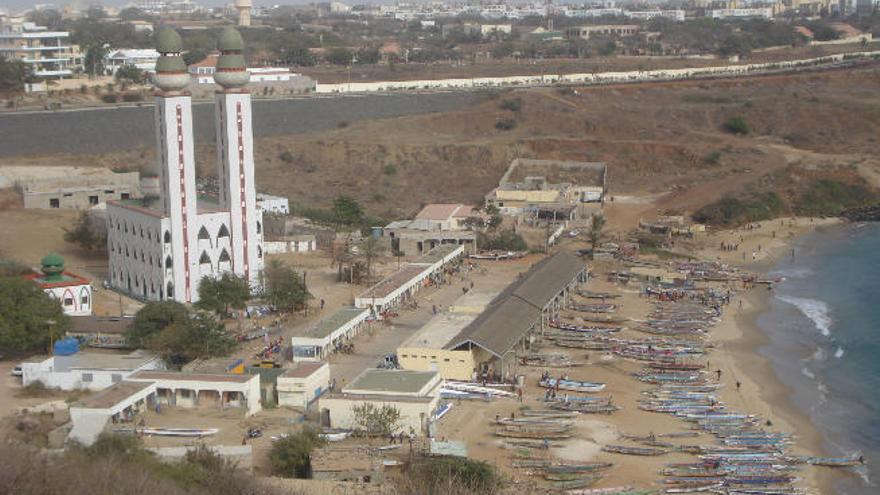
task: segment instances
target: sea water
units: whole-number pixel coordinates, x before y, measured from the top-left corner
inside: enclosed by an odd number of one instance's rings
[[[825,451],[816,455],[843,456],[861,452],[869,464],[852,470],[852,476],[842,477],[835,487],[837,493],[855,495],[880,494],[880,224],[860,224],[826,228],[803,237],[772,271],[772,275],[784,277],[783,281],[775,285],[768,310],[758,317],[758,324],[768,337],[770,343],[758,351],[771,360],[774,370],[782,381],[792,388],[794,405],[807,415],[822,434]]]

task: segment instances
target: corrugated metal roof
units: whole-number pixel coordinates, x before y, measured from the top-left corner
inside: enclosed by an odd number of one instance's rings
[[[454,349],[470,342],[500,357],[506,353],[533,328],[540,316],[543,308],[586,269],[585,265],[578,257],[566,252],[560,252],[535,264],[525,274],[499,294],[479,317],[461,331],[445,348]]]

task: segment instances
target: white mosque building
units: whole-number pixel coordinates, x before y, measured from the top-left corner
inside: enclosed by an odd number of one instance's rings
[[[225,28],[217,42],[220,53],[214,79],[222,87],[215,95],[215,116],[218,163],[219,195],[215,198],[197,197],[191,95],[184,90],[191,80],[181,54],[183,41],[174,29],[164,27],[158,35],[157,51],[161,54],[156,65],[155,121],[160,179],[160,197],[157,204],[150,206],[139,200],[111,201],[107,203],[109,267],[109,282],[115,288],[143,300],[173,300],[186,303],[197,301],[199,284],[205,278],[232,272],[247,279],[253,288],[258,286],[263,265],[262,237],[262,212],[256,205],[255,196],[251,98],[245,87],[249,80],[243,53],[243,40],[234,28]]]

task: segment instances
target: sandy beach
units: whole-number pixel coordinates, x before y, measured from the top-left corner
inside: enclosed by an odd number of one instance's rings
[[[677,452],[654,457],[628,456],[602,452],[602,446],[610,444],[639,445],[620,438],[622,434],[634,435],[665,434],[687,431],[688,424],[672,415],[652,413],[638,409],[638,402],[647,386],[631,375],[642,368],[642,364],[596,351],[561,348],[544,339],[533,352],[565,353],[573,360],[584,364],[573,368],[547,369],[555,376],[568,375],[571,379],[607,383],[606,391],[593,395],[608,396],[622,409],[610,415],[580,415],[576,417],[571,439],[551,443],[549,451],[537,451],[541,456],[567,462],[613,462],[613,466],[594,487],[629,486],[658,489],[662,480],[660,472],[668,463],[696,462],[695,455]],[[767,340],[756,324],[756,317],[765,309],[771,289],[764,283],[745,288],[739,282],[715,284],[731,291],[732,296],[719,323],[711,328],[709,340],[716,345],[704,358],[712,375],[721,369],[721,381],[725,384],[718,397],[732,410],[753,414],[770,423],[767,429],[795,434],[796,440],[790,452],[799,455],[822,455],[822,437],[805,414],[794,407],[790,400],[791,391],[776,377],[770,363],[757,351]],[[525,375],[526,393],[522,404],[505,400],[490,402],[469,402],[453,408],[441,424],[440,436],[467,442],[469,456],[492,463],[527,491],[543,486],[527,470],[511,468],[511,461],[515,455],[536,455],[535,451],[527,452],[506,446],[504,439],[494,435],[491,425],[496,416],[517,415],[526,408],[542,409],[547,407],[540,400],[545,390],[537,386],[543,368],[522,366],[518,372]],[[781,256],[791,256],[791,241],[819,226],[833,225],[837,220],[786,219],[767,222],[742,229],[701,234],[694,242],[694,253],[699,259],[722,261],[759,274],[765,272]],[[620,265],[609,262],[595,262],[588,289],[592,291],[611,293],[620,296],[612,301],[620,308],[612,316],[637,321],[645,318],[654,301],[640,295],[641,284],[622,285],[608,281],[605,274]],[[798,485],[811,493],[832,493],[830,487],[836,472],[808,466],[798,472]],[[696,437],[670,440],[679,445],[704,445],[716,442],[713,436],[703,433]],[[583,322],[584,314],[565,310],[563,318],[575,324]],[[649,335],[626,328],[618,336],[625,338],[645,338]],[[721,242],[739,244],[739,251],[721,251]],[[576,298],[575,302],[588,302],[582,298]],[[748,253],[744,263],[742,252]]]

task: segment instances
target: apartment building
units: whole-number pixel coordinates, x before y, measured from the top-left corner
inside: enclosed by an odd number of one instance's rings
[[[32,67],[33,75],[43,78],[61,78],[70,76],[81,61],[74,46],[69,42],[69,33],[65,31],[50,31],[45,27],[16,18],[0,18],[0,57],[20,60]]]

